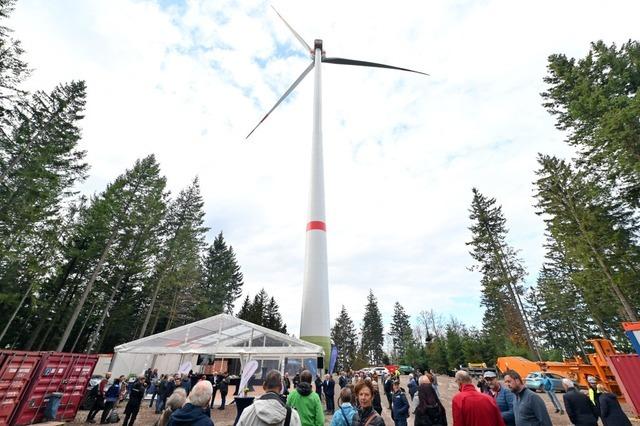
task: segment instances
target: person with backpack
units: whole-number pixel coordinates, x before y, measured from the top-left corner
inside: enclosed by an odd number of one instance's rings
[[[279,371],[272,370],[267,373],[263,386],[265,393],[259,398],[255,400],[253,404],[244,409],[238,421],[237,426],[301,426],[301,421],[298,412],[292,408],[286,405],[280,396],[282,389],[282,378]]]
[[[114,409],[115,405],[119,398],[120,390],[120,380],[115,378],[113,384],[109,387],[105,393],[105,400],[103,412],[101,418],[101,424],[109,423],[108,419],[110,419],[111,411]]]
[[[352,393],[350,388],[344,387],[340,392],[339,396],[339,400],[340,404],[338,408],[334,413],[330,426],[353,426],[353,420],[357,412],[357,411],[351,403],[352,399]]]
[[[409,403],[406,396],[404,389],[400,387],[400,382],[396,380],[393,384],[393,391],[392,414],[392,418],[394,421],[395,426],[407,426],[407,419],[409,416]]]
[[[446,412],[444,407],[438,397],[432,384],[428,383],[423,383],[418,388],[418,392],[419,403],[414,413],[415,417],[414,422],[414,426],[447,426]]]

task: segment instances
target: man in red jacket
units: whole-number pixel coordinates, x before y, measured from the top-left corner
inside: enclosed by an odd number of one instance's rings
[[[480,393],[472,383],[472,378],[466,371],[460,370],[455,374],[455,380],[459,387],[460,392],[454,396],[452,401],[453,421],[453,426],[505,426],[504,421],[494,399],[487,395]]]

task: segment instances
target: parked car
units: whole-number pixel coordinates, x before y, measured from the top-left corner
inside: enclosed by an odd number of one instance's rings
[[[525,385],[530,389],[536,391],[544,391],[543,380],[545,376],[551,379],[553,384],[553,388],[555,392],[564,392],[564,389],[562,385],[562,380],[564,377],[557,374],[539,371],[530,373],[525,379]]]
[[[401,372],[399,373],[405,375],[409,374],[414,373],[414,368],[410,366],[402,365],[400,365],[398,369]]]
[[[375,372],[378,376],[382,376],[388,374],[389,374],[389,372],[387,368],[383,367],[375,367],[372,369],[372,373]]]

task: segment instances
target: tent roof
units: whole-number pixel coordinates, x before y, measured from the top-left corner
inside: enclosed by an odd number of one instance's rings
[[[243,354],[319,356],[323,353],[322,347],[252,323],[226,314],[221,314],[120,345],[114,348],[115,353],[166,354],[214,354],[220,357],[226,356],[231,357]]]

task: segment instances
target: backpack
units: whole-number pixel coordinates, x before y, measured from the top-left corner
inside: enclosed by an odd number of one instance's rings
[[[119,423],[120,419],[116,409],[115,408],[111,410],[108,416],[107,421],[109,423]]]

